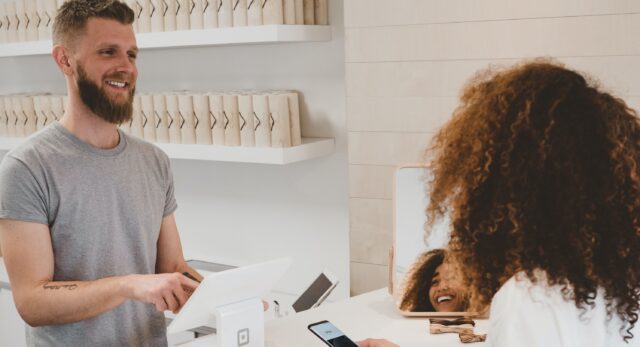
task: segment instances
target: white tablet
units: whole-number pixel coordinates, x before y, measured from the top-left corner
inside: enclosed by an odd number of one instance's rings
[[[291,258],[283,258],[266,262],[232,269],[210,274],[206,276],[176,316],[167,329],[168,333],[174,333],[205,325],[214,327],[214,308],[253,298],[260,298],[267,294],[271,289],[284,274],[291,264]]]

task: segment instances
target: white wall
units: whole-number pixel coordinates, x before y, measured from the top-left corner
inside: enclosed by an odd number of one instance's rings
[[[331,0],[330,5],[330,20],[334,37],[330,42],[277,44],[176,49],[144,50],[138,58],[139,71],[138,92],[151,92],[181,89],[203,90],[232,89],[295,89],[302,93],[302,135],[312,137],[335,137],[337,150],[333,155],[310,161],[281,166],[172,160],[179,209],[176,214],[186,257],[235,264],[247,264],[287,255],[294,256],[294,265],[277,288],[281,291],[297,294],[324,268],[334,272],[341,282],[330,299],[348,297],[349,278],[346,129],[345,106],[343,5],[342,0]],[[0,58],[0,94],[23,92],[65,92],[64,81],[49,56]]]
[[[360,293],[387,285],[387,252],[392,242],[392,184],[395,167],[401,164],[419,162],[434,132],[449,119],[463,85],[475,72],[492,64],[508,65],[523,58],[551,56],[573,68],[590,73],[637,110],[640,106],[640,2],[635,0],[483,0],[347,0],[345,4],[347,111],[349,138],[349,187],[352,293]]]

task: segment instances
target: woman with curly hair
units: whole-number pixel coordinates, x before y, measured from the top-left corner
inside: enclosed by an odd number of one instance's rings
[[[428,184],[430,202],[427,212],[428,220],[435,221],[447,213],[452,217],[452,228],[449,249],[453,261],[464,270],[463,281],[470,290],[470,310],[475,311],[491,304],[488,338],[493,346],[638,346],[638,314],[640,310],[640,125],[636,113],[621,100],[602,90],[576,72],[547,61],[534,61],[503,70],[485,72],[476,76],[466,87],[452,119],[437,135],[429,152],[433,180]]]
[[[459,276],[450,265],[444,262],[445,256],[445,249],[433,249],[420,255],[409,271],[405,278],[402,296],[400,303],[400,309],[413,312],[461,312],[466,311],[466,292],[460,281]]]

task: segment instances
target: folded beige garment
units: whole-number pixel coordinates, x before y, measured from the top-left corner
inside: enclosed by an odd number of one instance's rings
[[[476,323],[472,320],[464,318],[459,318],[457,319],[430,319],[430,333],[433,334],[449,333],[468,334],[473,334],[473,330]]]
[[[431,324],[430,327],[430,333],[433,334],[451,333],[464,334],[473,334],[473,327],[471,326],[452,326],[450,327]]]
[[[459,336],[461,342],[464,343],[484,342],[486,339],[486,334],[482,334],[478,335],[472,333],[468,334],[464,333],[460,333]]]

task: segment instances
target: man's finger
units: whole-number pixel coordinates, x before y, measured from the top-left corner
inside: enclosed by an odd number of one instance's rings
[[[162,312],[166,310],[166,304],[164,300],[163,299],[159,299],[154,302],[154,304],[156,308],[159,312]]]
[[[175,296],[180,307],[181,307],[185,304],[188,299],[188,296],[184,289],[184,288],[181,287],[180,289],[174,291],[174,296]]]
[[[199,283],[181,274],[180,275],[179,279],[182,286],[187,288],[184,289],[187,290],[185,289],[195,290],[199,285]]]
[[[172,291],[164,295],[164,299],[167,305],[168,310],[172,311],[172,312],[178,309],[179,307],[178,303]]]

